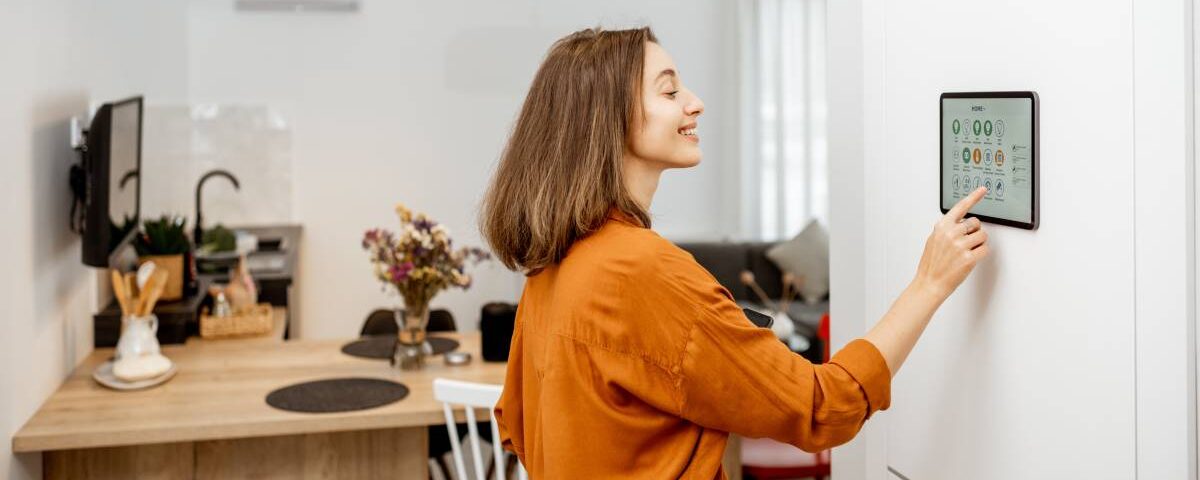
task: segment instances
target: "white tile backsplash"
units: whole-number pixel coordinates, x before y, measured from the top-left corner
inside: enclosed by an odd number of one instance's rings
[[[142,218],[151,218],[168,213],[183,214],[189,219],[189,232],[194,222],[196,182],[207,172],[216,169],[227,170],[239,179],[240,189],[236,189],[226,178],[215,177],[206,182],[203,195],[203,211],[205,227],[210,228],[218,223],[229,225],[272,224],[292,222],[292,132],[289,124],[280,114],[264,105],[151,105],[146,107],[143,129]]]

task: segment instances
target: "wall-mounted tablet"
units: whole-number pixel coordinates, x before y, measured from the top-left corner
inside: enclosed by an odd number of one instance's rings
[[[989,192],[968,214],[987,222],[1027,229],[1037,229],[1039,224],[1038,181],[1038,95],[1031,91],[1008,92],[966,92],[942,93],[940,100],[940,206],[943,213],[978,187],[986,186]]]

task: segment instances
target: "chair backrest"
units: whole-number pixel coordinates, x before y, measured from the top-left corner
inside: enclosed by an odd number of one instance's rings
[[[427,332],[452,332],[457,331],[456,322],[452,313],[445,309],[435,309],[430,312],[430,316],[427,328]]]
[[[386,309],[376,309],[369,314],[363,325],[360,335],[364,336],[389,334],[394,335],[398,332],[398,328],[394,318],[395,314],[392,310]]]
[[[360,335],[364,336],[383,335],[395,335],[398,331],[398,326],[395,319],[395,311],[390,309],[377,309],[370,313],[364,322]],[[427,327],[427,332],[452,332],[457,330],[455,320],[452,313],[444,309],[433,309],[430,313],[430,318]]]
[[[433,381],[434,398],[442,403],[454,460],[459,480],[467,480],[462,448],[452,405],[464,405],[474,465],[474,470],[479,480],[485,480],[485,473],[480,446],[475,409],[480,408],[487,409],[490,421],[493,444],[493,462],[497,480],[503,480],[505,473],[504,455],[500,445],[500,437],[494,413],[494,407],[498,401],[502,391],[502,386],[461,381],[442,378],[438,378]],[[518,472],[521,479],[526,479],[526,472],[518,463]]]

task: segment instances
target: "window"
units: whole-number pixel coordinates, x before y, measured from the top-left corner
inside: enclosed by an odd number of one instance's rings
[[[828,226],[829,196],[827,146],[827,108],[825,90],[825,0],[752,0],[740,6],[742,34],[742,143],[746,183],[748,213],[753,216],[748,226],[753,236],[766,240],[790,239],[813,218]]]

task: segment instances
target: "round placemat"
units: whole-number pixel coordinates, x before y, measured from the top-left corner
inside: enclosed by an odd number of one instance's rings
[[[405,385],[387,380],[372,378],[341,378],[306,382],[278,389],[267,394],[266,401],[270,406],[283,410],[308,413],[327,413],[360,410],[383,406],[400,400],[408,396],[409,390]]]
[[[341,351],[346,354],[360,357],[378,359],[391,359],[394,351],[396,340],[395,335],[381,335],[377,336],[369,336],[348,343],[342,347]],[[435,355],[455,350],[459,347],[459,342],[453,339],[428,335],[427,341],[432,348],[432,355]]]

